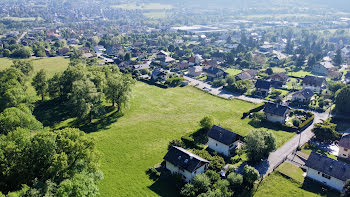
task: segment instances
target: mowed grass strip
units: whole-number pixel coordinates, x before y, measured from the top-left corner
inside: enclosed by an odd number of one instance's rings
[[[256,106],[255,104],[237,100],[230,101],[215,97],[191,87],[167,89],[163,89],[141,83],[137,83],[133,91],[133,97],[131,101],[129,110],[127,110],[124,116],[120,118],[116,122],[105,129],[91,134],[96,140],[98,150],[102,153],[102,164],[101,168],[106,178],[101,182],[100,187],[101,196],[158,196],[156,195],[176,196],[176,192],[173,185],[167,185],[161,182],[155,182],[149,179],[145,172],[149,168],[161,162],[167,150],[167,146],[170,140],[178,139],[186,133],[194,131],[199,128],[199,122],[204,116],[209,115],[215,118],[215,123],[231,129],[239,134],[244,136],[254,128],[248,124],[250,119],[240,120],[243,113]],[[295,134],[281,131],[272,131],[277,137],[279,147]]]

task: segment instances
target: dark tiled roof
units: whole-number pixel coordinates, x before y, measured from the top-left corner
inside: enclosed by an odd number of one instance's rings
[[[210,130],[208,133],[208,137],[212,138],[213,139],[226,145],[230,145],[239,139],[239,136],[235,133],[229,130],[228,130],[216,125],[214,125]]]
[[[312,152],[309,157],[305,164],[306,166],[310,168],[318,171],[343,181],[350,179],[350,165],[330,158],[326,156],[318,154],[319,153]]]
[[[220,72],[224,72],[220,69],[215,67],[211,67],[207,69],[206,72],[212,74],[216,74]]]
[[[265,90],[270,89],[271,85],[271,82],[264,80],[260,80],[261,79],[257,80],[257,81],[255,85],[256,88],[263,89],[267,89]]]
[[[324,81],[324,78],[323,78],[312,76],[306,75],[308,76],[305,76],[302,83],[305,84],[314,86],[321,87]]]
[[[278,73],[271,75],[270,79],[271,78],[272,80],[276,80],[287,81],[288,80],[288,76],[284,73],[280,72],[282,73]]]
[[[209,163],[210,162],[206,160],[180,147],[174,146],[170,148],[170,149],[164,157],[164,161],[165,160],[180,168],[184,169],[190,172],[192,172],[196,170],[198,168],[207,163]]]
[[[244,80],[242,81],[246,80],[249,80],[253,78],[255,78],[258,73],[257,71],[253,70],[246,70],[248,71],[244,71],[237,75],[236,74],[236,78],[240,79],[238,80]]]
[[[347,133],[343,134],[343,135],[340,141],[339,142],[339,146],[340,146],[344,148],[350,149],[350,133]]]
[[[284,116],[284,115],[289,109],[289,107],[287,106],[274,103],[266,103],[265,107],[264,108],[264,112],[267,113],[276,115],[280,116]]]
[[[293,94],[300,94],[304,96],[305,98],[309,99],[313,97],[314,93],[314,92],[309,89],[305,89],[301,90]]]

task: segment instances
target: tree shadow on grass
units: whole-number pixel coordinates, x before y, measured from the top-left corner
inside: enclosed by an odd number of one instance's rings
[[[67,105],[64,101],[57,99],[45,101],[39,101],[36,106],[33,113],[38,120],[44,124],[42,125],[51,127],[56,124],[71,118],[76,118],[73,111],[71,107]],[[81,130],[87,133],[95,132],[102,129],[105,129],[112,124],[116,122],[119,118],[123,116],[123,112],[117,112],[115,107],[109,106],[104,106],[103,114],[95,118],[92,122],[84,121],[76,119],[70,122],[66,125],[60,129],[67,127],[79,128]]]
[[[326,196],[331,197],[340,196],[339,192],[328,187],[323,185],[320,183],[306,177],[301,188],[307,191],[318,194],[322,196]]]
[[[109,128],[110,125],[118,121],[118,119],[124,115],[123,112],[117,112],[115,108],[110,106],[108,107],[104,107],[106,108],[106,112],[105,114],[98,117],[91,122],[76,120],[72,122],[71,126],[77,128],[78,128],[86,133],[90,133],[99,131],[100,130]]]
[[[43,123],[44,126],[54,126],[55,124],[63,121],[73,117],[71,108],[66,105],[62,100],[58,99],[52,99],[54,100],[42,101],[38,101],[35,108],[33,112],[33,114],[39,121]]]

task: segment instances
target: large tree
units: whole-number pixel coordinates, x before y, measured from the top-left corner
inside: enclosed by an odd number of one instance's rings
[[[99,109],[100,111],[102,103],[101,99],[102,93],[98,91],[94,83],[92,82],[88,79],[82,79],[84,80],[80,80],[73,82],[72,86],[72,90],[70,98],[71,102],[72,103],[78,117],[84,119],[84,118],[88,118],[91,123],[93,116],[99,114]]]
[[[342,55],[341,56],[341,51],[339,48],[336,52],[336,56],[335,54],[333,61],[336,66],[340,66],[343,62]]]
[[[14,130],[19,127],[20,128],[25,128],[33,130],[38,130],[43,128],[42,124],[33,116],[31,112],[26,106],[22,105],[21,105],[17,108],[15,107],[7,108],[1,113],[0,114],[0,134],[6,134],[9,132]]]
[[[127,75],[123,75],[119,73],[114,73],[116,74],[111,74],[107,79],[107,85],[105,91],[106,98],[110,101],[111,101],[114,107],[116,103],[117,104],[118,110],[119,112],[122,107],[122,106],[127,104],[131,95],[132,86],[135,82],[134,81],[131,77]]]
[[[37,93],[37,95],[41,96],[41,98],[43,101],[48,92],[48,83],[46,74],[45,70],[41,69],[34,77],[32,83]]]
[[[11,132],[8,135],[0,137],[0,192],[6,193],[10,191],[15,191],[23,187],[28,196],[96,196],[98,192],[96,185],[102,177],[102,173],[98,170],[98,154],[95,148],[94,141],[88,137],[85,133],[78,129],[68,129],[53,131],[43,131],[34,133],[21,129]]]
[[[266,157],[270,154],[269,153],[276,149],[276,141],[275,137],[271,132],[263,130],[257,130],[250,132],[245,138],[244,149],[247,154],[249,160],[253,162],[257,162]]]
[[[337,112],[344,113],[350,113],[350,102],[349,97],[350,99],[350,85],[347,86],[337,91],[335,99],[336,109]]]
[[[34,70],[33,63],[31,61],[23,60],[14,60],[13,63],[12,67],[13,67],[19,70],[26,76],[28,76],[32,74]]]

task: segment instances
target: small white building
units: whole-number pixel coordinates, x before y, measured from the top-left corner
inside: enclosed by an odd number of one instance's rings
[[[235,133],[229,130],[228,130],[216,125],[214,125],[210,130],[208,133],[208,146],[210,149],[226,156],[230,156],[235,150],[240,148],[242,144],[241,140],[240,140],[242,137]]]
[[[350,165],[330,158],[324,155],[321,155],[317,153],[313,152],[312,152],[309,157],[305,164],[307,168],[307,173],[306,177],[307,177],[339,191],[342,191],[346,181],[350,178]]]
[[[203,72],[203,68],[200,66],[192,66],[194,67],[189,67],[189,70],[188,75],[194,77],[200,76]]]
[[[307,76],[304,77],[302,84],[304,89],[309,89],[316,93],[320,93],[323,86],[324,86],[325,80],[324,78],[312,76],[307,75]]]
[[[338,144],[339,148],[338,157],[344,158],[346,159],[350,159],[350,133],[346,133],[344,134],[343,134],[341,139],[340,140]]]
[[[263,111],[266,115],[268,121],[278,123],[285,124],[287,115],[289,112],[290,108],[287,106],[276,103],[266,103],[266,104]]]
[[[167,169],[173,174],[181,174],[186,182],[189,182],[198,174],[204,173],[207,169],[210,162],[206,160],[180,147],[174,146],[169,149],[168,153],[164,156],[165,164],[166,169]]]

